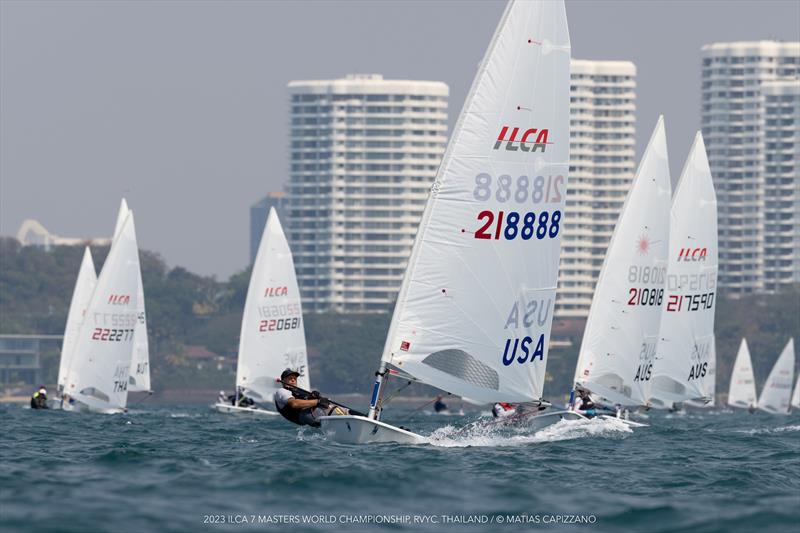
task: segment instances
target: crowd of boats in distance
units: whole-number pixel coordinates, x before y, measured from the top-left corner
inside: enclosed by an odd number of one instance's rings
[[[327,440],[355,444],[378,442],[423,443],[427,437],[382,420],[389,399],[384,393],[387,383],[421,382],[482,406],[501,402],[517,406],[516,415],[503,420],[535,431],[559,422],[615,419],[631,428],[646,425],[629,419],[644,409],[674,409],[681,405],[713,406],[716,389],[716,349],[714,334],[718,265],[717,202],[702,135],[697,133],[679,179],[672,193],[664,118],[659,117],[619,215],[597,283],[576,366],[571,402],[559,409],[545,400],[566,391],[545,391],[545,379],[556,294],[569,165],[570,42],[564,1],[510,1],[484,56],[435,178],[419,227],[377,368],[368,413],[322,416],[319,420]],[[80,268],[66,326],[59,375],[59,407],[111,413],[125,410],[128,391],[150,389],[146,318],[133,215],[123,199],[108,258],[97,278],[88,248]],[[273,395],[283,386],[279,376],[286,368],[300,373],[299,391],[311,391],[301,300],[291,252],[275,210],[270,211],[252,270],[240,331],[235,393],[228,398],[223,392],[213,408],[221,413],[276,417]],[[748,346],[743,339],[731,379],[728,406],[781,414],[800,407],[800,379],[793,392],[794,344],[789,339],[757,400]],[[574,401],[575,391],[584,391],[611,409],[594,417]]]

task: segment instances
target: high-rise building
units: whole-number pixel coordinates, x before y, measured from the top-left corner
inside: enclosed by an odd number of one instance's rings
[[[447,103],[449,91],[445,83],[428,81],[385,80],[379,75],[350,75],[342,79],[290,82],[288,86],[291,109],[289,204],[289,232],[304,308],[311,311],[362,312],[390,312],[403,276],[418,225],[447,140]]]
[[[612,234],[636,169],[635,146],[635,112],[636,66],[630,61],[594,61],[573,59],[571,63],[570,151],[570,169],[555,316],[560,319],[580,319],[588,316],[595,287]]]
[[[764,174],[765,186],[764,255],[764,289],[768,292],[777,292],[788,285],[800,283],[800,79],[765,82],[761,87],[764,97]]]
[[[269,214],[270,208],[275,208],[282,226],[288,225],[288,215],[286,210],[288,199],[285,192],[271,192],[250,207],[250,265],[254,263],[258,250],[265,225]]]
[[[719,233],[719,286],[734,295],[777,290],[778,285],[796,278],[798,233],[797,114],[797,77],[800,72],[800,43],[762,41],[752,42],[713,43],[702,47],[701,124],[718,199]]]

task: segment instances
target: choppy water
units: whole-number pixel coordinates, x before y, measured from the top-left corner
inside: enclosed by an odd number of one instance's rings
[[[675,417],[659,414],[650,417],[651,427],[632,431],[617,422],[564,422],[535,434],[460,430],[479,416],[447,417],[417,414],[404,424],[431,437],[431,444],[348,446],[327,442],[316,430],[300,430],[280,419],[256,420],[214,413],[205,407],[141,407],[122,417],[33,411],[17,406],[0,406],[0,528],[16,531],[212,531],[235,530],[316,531],[519,531],[532,530],[746,532],[792,531],[800,521],[800,414],[785,417],[741,412],[708,412]],[[403,416],[400,409],[384,417],[389,423]],[[566,525],[557,521],[578,519],[589,523]],[[326,520],[331,523],[303,524],[309,520]],[[508,519],[528,522],[508,525]],[[347,523],[355,519],[372,523]]]

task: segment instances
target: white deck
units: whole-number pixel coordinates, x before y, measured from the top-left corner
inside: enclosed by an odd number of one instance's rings
[[[281,415],[277,412],[259,408],[249,407],[241,407],[235,406],[225,403],[217,403],[212,406],[212,408],[219,412],[224,413],[242,415],[250,416],[269,417],[279,416]]]
[[[364,417],[351,415],[344,416],[328,416],[320,418],[321,426],[326,438],[334,442],[351,444],[384,443],[421,444],[426,442],[426,438],[412,432],[379,421]]]

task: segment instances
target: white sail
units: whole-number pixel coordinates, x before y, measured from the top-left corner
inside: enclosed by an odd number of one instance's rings
[[[574,382],[609,401],[623,405],[644,405],[649,397],[649,387],[661,316],[669,239],[669,218],[671,199],[671,189],[664,124],[660,117],[643,156],[618,220],[599,276],[582,343]]]
[[[562,1],[509,2],[481,65],[453,133],[429,196],[395,309],[382,360],[433,386],[481,402],[534,400],[542,396],[556,288],[569,162],[569,78],[570,46],[565,9]]]
[[[786,346],[780,355],[768,377],[758,401],[758,409],[776,414],[788,414],[790,410],[790,402],[792,390],[795,359],[793,339],[790,339]]]
[[[742,339],[740,346],[734,365],[730,383],[727,403],[729,407],[748,408],[756,406],[756,390],[753,370],[751,358],[747,344],[745,339]]]
[[[143,286],[140,267],[138,278],[137,301],[137,321],[135,338],[129,378],[129,392],[151,391],[149,360],[149,347]],[[121,202],[112,240],[112,247],[117,239],[127,215],[130,211],[124,197]]]
[[[122,198],[118,212],[118,214],[115,225],[114,231],[112,235],[112,245],[115,240],[120,232],[129,212],[129,208],[125,198]]]
[[[651,400],[654,405],[668,405],[674,402],[711,399],[713,392],[709,387],[709,374],[713,350],[717,274],[718,268],[717,202],[702,135],[698,131],[687,159],[673,198],[670,216],[669,247],[666,283],[661,310],[661,319],[655,360],[652,371],[651,388]]]
[[[790,405],[795,408],[800,409],[800,375],[798,375],[794,389]]]
[[[298,387],[309,390],[310,386],[301,302],[291,251],[275,210],[271,208],[253,267],[245,305],[240,334],[236,384],[245,389],[245,394],[260,402],[270,402],[279,385],[276,380],[286,367],[302,373],[298,379]]]
[[[66,384],[68,371],[75,349],[85,315],[97,282],[97,277],[90,249],[87,245],[85,249],[74,289],[65,327],[58,374],[58,388],[63,390]]]
[[[706,375],[701,378],[703,381],[705,390],[707,391],[710,399],[708,401],[702,400],[689,400],[685,403],[694,407],[708,408],[712,408],[716,406],[716,373],[717,361],[715,339],[712,338],[711,349],[711,353],[708,361],[708,365]]]
[[[65,391],[70,397],[94,410],[106,412],[124,409],[127,399],[129,370],[137,321],[137,285],[139,262],[133,213],[129,213],[105,261],[94,292],[90,300],[67,376]]]

